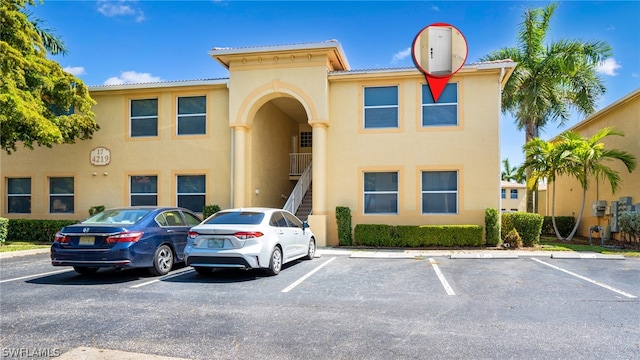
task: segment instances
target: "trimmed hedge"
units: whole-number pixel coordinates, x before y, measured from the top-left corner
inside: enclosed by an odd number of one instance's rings
[[[336,218],[338,230],[339,245],[346,246],[352,245],[352,222],[351,211],[349,207],[338,206],[336,209]]]
[[[202,215],[203,213],[203,219],[207,219],[210,216],[220,211],[221,210],[219,205],[215,204],[211,204],[213,205],[205,205],[203,208]]]
[[[0,218],[0,245],[5,243],[7,238],[9,220],[5,218]]]
[[[7,238],[8,241],[24,241],[28,242],[49,244],[53,242],[55,233],[62,229],[65,226],[78,223],[78,220],[38,220],[16,219],[11,219],[9,222]]]
[[[575,225],[575,217],[571,216],[556,216],[556,224],[561,237],[566,238],[570,234],[573,229]],[[554,230],[551,216],[545,216],[543,222],[541,233],[545,235],[556,236],[556,234]]]
[[[354,245],[378,247],[424,247],[441,246],[446,247],[469,246],[482,246],[482,241],[483,227],[475,225],[429,225],[417,226],[369,224],[359,224],[355,226],[354,235]]]
[[[504,239],[512,229],[516,229],[522,239],[524,246],[529,247],[539,243],[540,236],[543,222],[543,216],[534,213],[514,212],[506,212],[502,214],[501,238]]]
[[[487,208],[485,211],[485,228],[486,244],[489,246],[495,246],[499,244],[500,240],[500,233],[499,214],[497,209],[493,208]]]

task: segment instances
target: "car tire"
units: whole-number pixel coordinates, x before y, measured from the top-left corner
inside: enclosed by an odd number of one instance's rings
[[[100,268],[96,267],[91,267],[79,266],[75,266],[73,267],[76,272],[82,275],[88,275],[95,274],[98,270]]]
[[[204,275],[209,274],[212,272],[212,268],[206,267],[193,267],[195,271],[199,274]]]
[[[277,275],[280,271],[282,267],[282,251],[280,247],[276,246],[273,250],[270,259],[269,267],[266,272],[270,275]]]
[[[149,272],[153,275],[157,276],[161,275],[165,275],[172,269],[174,262],[174,257],[173,253],[171,249],[168,245],[160,245],[156,250],[153,257],[153,266],[149,268]]]
[[[312,237],[311,236],[308,247],[308,252],[306,256],[302,259],[308,260],[312,260],[315,254],[316,248],[315,239]]]

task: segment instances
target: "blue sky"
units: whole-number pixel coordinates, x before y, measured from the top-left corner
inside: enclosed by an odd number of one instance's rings
[[[365,69],[413,66],[409,49],[416,34],[427,25],[443,21],[456,26],[466,37],[469,51],[467,62],[474,62],[492,50],[516,44],[516,34],[524,9],[545,6],[549,2],[521,1],[409,1],[405,2],[359,1],[296,1],[292,2],[278,1],[72,1],[44,0],[43,4],[31,8],[34,16],[45,21],[43,26],[61,37],[68,49],[68,55],[54,57],[67,71],[72,72],[88,85],[94,85],[171,80],[226,78],[229,72],[207,55],[212,47],[237,47],[318,42],[333,39],[340,41],[352,69]],[[561,1],[551,22],[549,40],[563,39],[605,40],[613,47],[614,56],[601,65],[600,72],[608,90],[598,103],[599,110],[640,87],[640,1]],[[502,158],[508,158],[514,166],[522,162],[521,148],[524,142],[524,133],[516,129],[512,116],[506,114],[501,117]],[[558,128],[556,124],[549,125],[541,135],[548,139],[584,118],[576,114],[564,127]]]

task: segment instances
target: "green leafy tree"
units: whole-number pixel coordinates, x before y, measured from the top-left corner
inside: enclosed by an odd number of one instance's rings
[[[610,185],[614,195],[622,182],[618,172],[607,166],[609,161],[620,161],[630,173],[635,169],[637,162],[635,156],[625,151],[617,149],[606,149],[602,140],[608,136],[623,136],[623,133],[615,131],[610,127],[605,127],[588,139],[573,131],[569,131],[562,134],[553,142],[549,142],[536,138],[525,145],[525,151],[528,160],[524,163],[519,172],[522,172],[526,169],[530,170],[531,176],[527,183],[528,188],[533,188],[538,181],[544,178],[552,184],[552,220],[555,232],[559,239],[562,239],[555,220],[555,207],[556,179],[563,175],[577,179],[583,191],[579,214],[571,233],[567,236],[567,240],[571,240],[577,231],[584,210],[586,199],[586,193],[593,178],[597,181],[607,181]]]
[[[95,121],[95,116],[90,107],[95,104],[83,82],[71,74],[64,71],[58,63],[47,58],[47,51],[54,53],[65,53],[64,43],[47,30],[40,27],[42,21],[38,19],[30,20],[25,8],[28,5],[35,5],[35,0],[1,0],[0,11],[1,20],[0,33],[0,130],[0,147],[9,154],[17,149],[19,143],[32,150],[34,145],[50,147],[55,144],[73,143],[77,140],[89,139],[99,127]]]
[[[523,182],[523,178],[518,172],[518,167],[514,166],[512,167],[510,163],[508,157],[501,161],[503,165],[503,169],[501,173],[501,180],[506,181],[515,181],[519,183]]]
[[[525,143],[539,136],[540,130],[550,122],[558,121],[560,127],[568,120],[572,109],[583,115],[594,113],[597,99],[606,91],[603,81],[596,72],[596,66],[606,58],[612,55],[611,48],[605,41],[558,40],[545,44],[545,40],[549,31],[549,23],[558,4],[553,3],[543,8],[526,9],[517,36],[517,45],[513,47],[506,47],[492,52],[480,58],[481,61],[511,59],[519,64],[505,85],[502,97],[502,109],[515,117],[518,128],[525,130]],[[537,188],[527,190],[527,212],[534,212],[534,190],[537,195]],[[526,176],[528,180],[531,174],[527,172]]]

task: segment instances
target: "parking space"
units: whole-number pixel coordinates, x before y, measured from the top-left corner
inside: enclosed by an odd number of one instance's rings
[[[412,358],[428,352],[435,357],[451,357],[451,351],[464,351],[452,357],[562,357],[567,338],[578,342],[577,357],[608,357],[604,347],[617,346],[624,359],[638,352],[618,333],[640,334],[640,325],[630,315],[640,312],[640,259],[614,260],[533,258],[501,259],[453,259],[446,257],[418,257],[410,259],[352,258],[347,255],[326,254],[310,261],[297,261],[286,265],[278,276],[268,276],[258,271],[217,271],[202,276],[189,267],[180,267],[163,277],[152,277],[144,270],[102,270],[93,276],[81,276],[69,269],[51,267],[45,255],[3,260],[0,266],[3,346],[58,347],[66,351],[78,346],[94,346],[121,350],[197,359],[236,357],[245,358],[269,350],[276,358],[325,357],[348,358]],[[503,338],[505,333],[527,334],[529,342],[545,344],[544,349],[528,345],[523,349]]]

